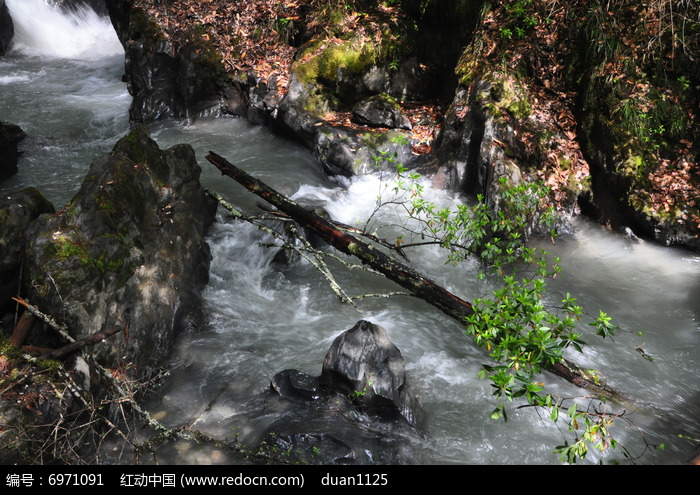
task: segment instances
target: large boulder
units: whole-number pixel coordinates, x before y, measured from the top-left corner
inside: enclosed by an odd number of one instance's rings
[[[207,281],[210,256],[204,236],[215,215],[216,203],[208,197],[199,182],[200,169],[190,145],[178,145],[162,151],[143,128],[138,128],[120,140],[110,153],[94,161],[78,192],[65,208],[54,215],[43,215],[33,223],[26,233],[25,264],[25,290],[30,301],[65,325],[73,338],[77,340],[101,330],[117,328],[121,332],[93,348],[94,354],[106,367],[124,366],[136,377],[148,376],[167,361],[176,333],[187,328],[196,328],[201,319],[199,290]],[[46,346],[46,341],[35,344]]]

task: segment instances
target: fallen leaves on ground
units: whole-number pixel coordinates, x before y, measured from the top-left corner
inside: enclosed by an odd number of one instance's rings
[[[497,57],[502,64],[512,67],[525,63],[529,69],[527,85],[531,94],[532,124],[552,132],[552,142],[546,143],[547,154],[538,157],[541,161],[537,174],[552,190],[557,201],[564,202],[571,188],[589,175],[589,167],[578,144],[574,111],[577,95],[567,84],[564,76],[568,34],[571,28],[571,5],[557,2],[535,2],[533,17],[537,21],[525,36],[505,38],[503,28],[513,24],[512,9],[508,2],[496,2],[480,26],[484,44],[483,56],[487,59]],[[177,2],[163,2],[155,0],[135,0],[134,5],[142,8],[160,24],[168,40],[176,45],[185,43],[184,35],[193,24],[201,25],[205,30],[204,36],[214,44],[227,71],[243,73],[253,71],[263,81],[275,80],[279,94],[286,93],[292,62],[297,52],[298,34],[302,25],[307,37],[316,32],[331,38],[327,14],[331,4],[317,0],[293,0],[278,2],[270,0],[250,0],[246,2],[232,2],[220,0],[181,0]],[[649,177],[654,189],[651,195],[652,210],[668,209],[681,202],[694,207],[700,195],[697,166],[694,157],[677,159],[673,164],[661,159]],[[426,102],[403,102],[403,109],[414,127],[410,132],[414,154],[430,153],[434,139],[441,127],[444,107]],[[345,9],[341,30],[363,30],[369,38],[375,25],[367,14]],[[358,129],[367,128],[353,123],[349,112],[337,112],[323,117],[331,124]],[[530,155],[537,156],[542,144],[537,142],[538,137],[524,129],[520,136]],[[609,62],[603,69],[611,76],[623,77],[622,59]],[[626,44],[633,53],[644,48],[630,32],[621,32]],[[650,9],[647,15],[651,31],[663,21]],[[380,4],[376,7],[389,17],[398,15],[396,8]],[[649,9],[653,6],[630,4],[629,9]],[[463,118],[467,110],[466,106],[456,112],[457,117]],[[639,91],[645,89],[632,84],[629,91]],[[691,216],[688,221],[697,221]]]

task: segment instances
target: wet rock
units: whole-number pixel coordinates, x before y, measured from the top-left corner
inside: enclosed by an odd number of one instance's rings
[[[376,129],[355,129],[326,122],[323,118],[333,105],[326,101],[328,90],[320,80],[304,81],[294,71],[290,77],[288,90],[275,109],[271,126],[274,131],[298,140],[316,156],[329,176],[338,180],[377,171],[384,157],[396,154],[396,161],[406,166],[416,157],[411,152],[411,144],[404,131],[410,128],[410,123],[390,96],[371,98],[356,108],[356,119],[366,122],[366,126],[377,125]],[[355,74],[342,73],[342,93],[349,111],[357,102],[369,97],[365,82],[375,88],[391,87],[387,72],[375,66],[370,66]],[[399,132],[403,139],[394,141]],[[395,171],[395,165],[390,165],[391,171]]]
[[[267,83],[260,81],[251,75],[248,79],[248,84],[249,88],[245,115],[249,122],[258,125],[270,125],[276,114],[280,98],[277,92],[277,83],[276,79],[273,75]]]
[[[143,128],[138,128],[120,140],[110,153],[94,161],[78,192],[65,208],[56,214],[42,216],[31,225],[25,236],[25,290],[32,302],[66,326],[74,339],[79,340],[97,331],[117,327],[120,332],[91,349],[98,360],[110,369],[122,365],[133,376],[146,377],[167,361],[176,333],[187,328],[197,328],[201,321],[200,290],[207,281],[210,255],[204,236],[215,215],[216,203],[204,193],[199,181],[200,169],[190,145],[178,145],[162,151]]]
[[[0,122],[0,181],[12,176],[17,172],[18,159],[20,155],[18,149],[18,145],[26,136],[19,126],[12,124]]]
[[[292,73],[288,91],[278,104],[272,126],[275,132],[286,135],[302,143],[317,157],[327,175],[340,182],[357,175],[375,172],[383,168],[394,173],[396,169],[395,163],[389,163],[384,159],[390,156],[394,157],[395,162],[406,165],[415,157],[411,152],[410,143],[402,130],[396,129],[359,130],[344,126],[331,125],[304,107],[314,89],[313,85],[303,83]]]
[[[482,77],[477,77],[468,88],[460,85],[446,115],[444,129],[436,143],[433,161],[436,166],[435,182],[447,188],[475,195],[481,195],[490,209],[495,212],[504,207],[503,192],[520,185],[527,179],[528,173],[532,173],[533,158],[527,151],[516,127],[516,119],[503,118],[503,108],[507,108],[522,98],[517,95],[504,96],[503,91],[494,84],[487,74]],[[561,202],[562,209],[557,211],[557,230],[562,231],[571,231],[570,220],[577,207],[577,195],[573,194]],[[523,234],[528,236],[549,235],[551,227],[541,223],[536,210],[529,214],[530,222],[525,228]]]
[[[106,5],[115,30],[125,50],[125,66],[127,87],[133,98],[130,110],[130,120],[135,123],[149,123],[166,117],[189,118],[217,115],[221,112],[226,100],[223,69],[218,55],[211,44],[206,41],[196,25],[185,35],[186,41],[179,45],[171,43],[158,24],[141,9],[124,0],[107,0]]]
[[[320,384],[329,389],[350,395],[359,406],[370,412],[389,417],[398,414],[413,426],[421,425],[423,417],[421,407],[410,390],[407,380],[404,361],[399,350],[389,339],[385,331],[381,326],[363,320],[336,338],[324,359]]]
[[[292,400],[315,400],[327,394],[321,387],[320,377],[313,377],[297,370],[284,370],[273,377],[271,381],[271,387],[282,397]]]
[[[8,49],[11,41],[14,36],[14,25],[7,6],[6,5],[5,0],[0,0],[0,56],[4,56]]]
[[[353,109],[353,120],[360,125],[367,125],[373,127],[397,128],[411,130],[412,126],[409,120],[403,113],[400,106],[397,101],[387,94],[383,93],[368,98],[357,103]]]
[[[363,320],[336,338],[324,359],[321,376],[315,377],[296,370],[284,370],[271,379],[271,389],[280,402],[265,405],[266,412],[278,410],[259,445],[262,449],[275,453],[285,452],[292,462],[339,464],[401,463],[415,458],[410,446],[412,441],[421,438],[425,425],[425,414],[408,386],[404,361],[399,350],[391,343],[382,327]]]
[[[407,381],[404,361],[399,350],[389,339],[384,329],[380,326],[361,320],[353,328],[346,331],[336,338],[323,361],[322,374],[317,378],[295,370],[286,370],[277,374],[271,381],[271,387],[284,398],[297,401],[318,400],[327,401],[330,397],[338,395],[349,398],[348,404],[374,417],[393,419],[401,418],[414,427],[421,427],[424,419],[424,414],[418,400],[413,396]]]
[[[30,223],[43,213],[54,213],[54,206],[35,188],[29,188],[24,190],[3,194],[0,198],[0,315],[15,305],[10,298],[17,295],[19,286],[20,266],[20,259],[24,234]]]

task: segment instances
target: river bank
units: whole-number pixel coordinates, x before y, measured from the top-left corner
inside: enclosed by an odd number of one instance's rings
[[[409,140],[406,148],[391,147],[407,165],[439,177],[444,186],[472,194],[492,190],[488,169],[494,163],[503,162],[529,180],[540,180],[551,188],[551,199],[564,216],[583,211],[615,230],[629,229],[638,236],[696,249],[698,229],[697,107],[699,80],[695,65],[686,63],[698,36],[694,27],[687,32],[684,50],[675,52],[672,65],[654,54],[664,52],[665,37],[648,45],[638,24],[650,19],[666,33],[674,24],[697,14],[690,5],[667,25],[660,17],[658,1],[644,8],[611,7],[606,18],[604,6],[550,5],[546,2],[498,2],[483,9],[478,2],[466,12],[455,5],[427,3],[423,11],[410,1],[369,6],[361,2],[333,5],[310,1],[276,5],[261,1],[238,7],[211,2],[204,6],[184,5],[170,9],[147,1],[136,2],[170,53],[186,53],[185,46],[199,46],[200,60],[220,73],[223,94],[234,80],[237,96],[217,103],[222,111],[237,113],[298,138],[314,152],[332,175],[350,176],[364,171],[356,165],[378,155],[365,136],[386,134],[386,129],[356,124],[351,108],[368,96],[383,92],[392,96],[413,127],[410,131],[397,130]],[[616,30],[615,19],[625,11],[628,21],[622,36],[635,42],[602,54],[595,33]],[[635,82],[629,87],[606,86],[602,82],[625,78]],[[618,132],[601,133],[602,126],[591,124],[605,117]],[[638,113],[636,130],[626,119]],[[580,30],[572,27],[573,19],[582,19]],[[644,60],[636,68],[625,61]]]

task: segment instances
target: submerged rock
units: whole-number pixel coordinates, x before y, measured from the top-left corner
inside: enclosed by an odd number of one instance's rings
[[[199,325],[201,317],[199,291],[207,281],[210,256],[204,236],[215,215],[216,203],[204,193],[199,181],[200,169],[190,145],[179,145],[161,151],[145,129],[139,128],[120,140],[111,152],[93,163],[78,192],[65,208],[54,215],[45,215],[36,220],[26,233],[25,262],[25,290],[30,301],[65,325],[73,338],[78,340],[100,330],[118,327],[121,331],[92,349],[100,362],[107,367],[124,366],[136,377],[148,376],[167,359],[178,331]]]

